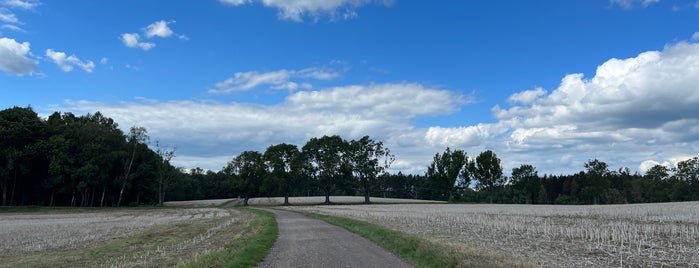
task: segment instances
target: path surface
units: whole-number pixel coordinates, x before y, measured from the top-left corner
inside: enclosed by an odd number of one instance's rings
[[[275,214],[279,229],[279,236],[270,253],[259,267],[380,267],[411,267],[390,253],[364,238],[339,227],[314,219],[309,218],[297,213],[286,211],[270,209],[265,209]]]

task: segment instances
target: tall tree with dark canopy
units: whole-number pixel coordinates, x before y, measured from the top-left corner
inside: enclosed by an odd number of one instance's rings
[[[330,204],[329,197],[336,187],[346,179],[351,172],[350,168],[345,161],[345,155],[348,146],[347,142],[337,135],[331,136],[326,135],[320,138],[312,138],[303,146],[302,151],[303,157],[308,164],[304,166],[307,170],[305,173],[310,175],[320,188],[325,196],[325,204]]]
[[[520,167],[512,169],[511,180],[512,178],[512,184],[516,191],[517,191],[524,196],[524,203],[530,204],[533,202],[538,202],[546,199],[539,196],[543,188],[543,186],[536,170],[536,168],[531,165],[522,164]]]
[[[371,186],[376,184],[378,175],[386,171],[396,158],[391,154],[389,149],[384,147],[382,142],[378,142],[371,139],[367,135],[360,139],[350,141],[347,158],[352,169],[353,174],[358,180],[363,191],[365,199],[365,203],[370,203],[370,198]]]
[[[242,195],[244,200],[243,205],[248,207],[248,200],[258,194],[260,185],[266,174],[264,160],[262,154],[256,151],[245,151],[233,159],[222,171],[225,174],[229,176],[235,189]]]
[[[596,159],[587,161],[584,166],[587,170],[585,178],[586,179],[585,184],[582,189],[582,193],[588,197],[592,198],[594,204],[599,204],[601,199],[608,191],[611,186],[611,181],[609,180],[610,172],[607,163]]]
[[[467,187],[470,183],[470,179],[468,167],[468,158],[466,154],[463,150],[458,150],[452,151],[447,147],[443,154],[438,153],[434,156],[433,161],[428,168],[426,176],[433,185],[433,187],[446,197],[449,202],[453,201],[458,187]]]
[[[127,157],[128,158],[124,158],[126,162],[124,166],[125,168],[122,182],[117,203],[117,207],[121,204],[122,198],[131,173],[137,150],[139,144],[145,144],[148,140],[147,130],[143,127],[138,127],[134,126],[130,128],[130,131],[127,137],[128,144],[130,151]]]
[[[263,157],[269,172],[269,175],[273,181],[279,184],[284,193],[284,205],[289,205],[289,196],[293,188],[296,184],[295,182],[298,175],[300,153],[296,145],[281,143],[283,144],[273,145],[267,148]]]
[[[496,190],[505,185],[506,179],[503,175],[503,169],[501,165],[501,160],[490,149],[479,154],[476,158],[475,162],[470,167],[472,176],[477,180],[476,189],[488,192],[490,203],[493,203],[494,196]]]
[[[2,188],[2,205],[12,205],[17,184],[22,175],[30,169],[30,163],[26,159],[33,153],[38,152],[32,148],[40,137],[43,125],[37,114],[29,107],[26,108],[15,107],[0,111],[0,188]],[[8,193],[10,198],[8,203]]]

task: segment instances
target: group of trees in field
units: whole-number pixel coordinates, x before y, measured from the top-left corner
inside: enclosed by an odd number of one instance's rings
[[[606,163],[597,159],[590,160],[584,164],[585,170],[572,175],[539,175],[534,166],[526,164],[513,168],[510,177],[504,176],[501,161],[494,152],[488,150],[481,153],[474,159],[470,159],[464,151],[447,149],[443,153],[435,155],[433,160],[424,176],[396,174],[387,176],[379,182],[386,182],[377,194],[390,197],[428,199],[458,202],[517,203],[526,204],[612,204],[686,201],[699,200],[699,156],[678,163],[676,167],[671,168],[661,165],[657,165],[651,168],[643,175],[636,173],[632,174],[627,167],[611,171]]]
[[[337,192],[347,195],[362,194],[365,198],[365,202],[369,203],[373,187],[377,182],[378,177],[389,168],[394,159],[389,149],[384,147],[382,142],[372,140],[368,135],[356,140],[346,141],[338,135],[312,138],[300,149],[295,145],[285,143],[269,146],[264,153],[253,151],[246,151],[237,156],[224,167],[221,172],[231,180],[234,189],[238,190],[246,205],[249,198],[257,196],[285,196],[284,204],[289,204],[288,197],[292,195],[325,195],[325,203],[330,203],[329,197]]]
[[[631,174],[627,167],[611,171],[605,162],[596,159],[586,162],[583,171],[570,175],[539,175],[534,166],[525,164],[512,169],[510,177],[504,176],[501,161],[494,152],[487,150],[472,158],[463,150],[448,149],[435,155],[425,174],[387,173],[395,157],[383,143],[366,136],[356,140],[346,140],[339,136],[326,136],[310,139],[300,148],[296,145],[283,143],[270,146],[263,152],[245,151],[236,156],[219,171],[206,171],[199,168],[184,170],[170,165],[176,148],[162,146],[158,141],[150,142],[145,127],[132,127],[124,134],[115,122],[99,113],[77,116],[70,113],[54,113],[42,119],[30,108],[14,107],[0,111],[0,187],[3,205],[115,206],[147,204],[161,204],[167,200],[183,200],[242,197],[245,203],[252,197],[284,196],[287,204],[290,196],[325,196],[325,202],[329,204],[331,195],[362,195],[368,203],[371,196],[469,202],[545,204],[601,204],[684,201],[699,200],[699,157],[677,163],[676,167],[654,166],[643,175],[637,173]]]

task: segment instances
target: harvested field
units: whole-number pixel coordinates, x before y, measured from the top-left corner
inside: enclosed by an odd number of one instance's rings
[[[39,267],[92,267],[99,266],[122,267],[173,266],[210,251],[220,248],[242,231],[252,216],[234,209],[212,208],[190,208],[160,209],[106,209],[84,210],[51,210],[42,212],[8,213],[0,213],[0,262],[0,266]]]
[[[384,204],[440,204],[446,202],[429,200],[409,199],[381,198],[377,197],[373,197],[370,199],[371,203]],[[293,205],[310,205],[321,204],[325,202],[325,196],[311,196],[309,197],[289,197],[289,203]],[[283,205],[284,201],[284,197],[260,197],[249,199],[249,205],[274,206]],[[330,196],[331,203],[344,204],[360,204],[364,203],[364,197],[360,196]]]
[[[289,209],[360,219],[448,244],[454,243],[482,249],[549,267],[636,267],[640,266],[653,267],[699,267],[699,202],[590,206],[521,205],[473,205],[467,204],[377,205],[355,206],[303,206],[285,207]]]
[[[165,207],[166,206],[186,206],[190,207],[205,206],[219,206],[233,201],[237,199],[234,198],[232,199],[217,199],[199,200],[177,201],[172,201],[164,202]]]

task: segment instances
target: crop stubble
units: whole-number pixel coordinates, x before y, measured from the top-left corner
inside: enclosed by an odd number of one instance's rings
[[[91,266],[130,267],[159,266],[163,265],[172,266],[221,247],[241,232],[251,218],[249,214],[232,209],[214,208],[174,208],[172,209],[125,209],[111,210],[34,212],[30,213],[4,213],[0,219],[0,261],[0,266],[55,267],[62,263],[69,266]]]
[[[564,266],[571,267],[587,266],[591,267],[664,266],[699,267],[699,222],[699,202],[593,206],[511,205],[488,205],[450,204],[331,206],[287,207],[291,209],[361,219],[397,230],[420,235],[428,239],[477,247],[505,256],[511,256],[545,266],[556,267]]]

